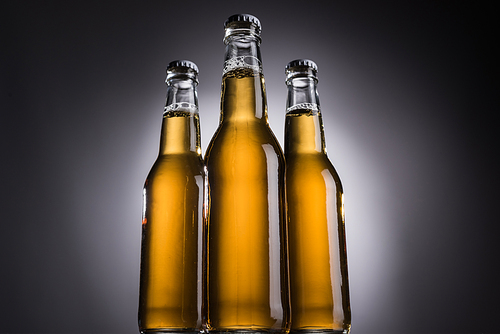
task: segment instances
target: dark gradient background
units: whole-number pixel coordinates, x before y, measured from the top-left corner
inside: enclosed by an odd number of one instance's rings
[[[1,135],[0,333],[137,333],[136,315],[138,298],[142,184],[157,154],[165,92],[165,68],[170,60],[186,58],[196,62],[200,69],[199,101],[204,152],[218,123],[220,87],[224,48],[222,41],[224,19],[236,12],[256,14],[263,24],[262,54],[267,87],[270,124],[282,144],[285,100],[284,67],[293,58],[311,58],[319,64],[320,92],[329,155],[342,178],[346,194],[346,212],[353,333],[500,333],[499,217],[498,62],[498,14],[491,2],[420,1],[414,2],[260,1],[187,1],[109,2],[37,1],[3,1],[0,6],[1,54]]]

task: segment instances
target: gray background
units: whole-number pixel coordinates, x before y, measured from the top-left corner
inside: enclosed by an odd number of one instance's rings
[[[285,105],[284,65],[294,58],[311,58],[319,64],[319,86],[329,155],[342,178],[346,194],[346,215],[353,326],[352,333],[479,333],[500,332],[499,316],[498,229],[498,124],[498,12],[486,2],[424,1],[413,2],[331,1],[202,1],[181,2],[167,1],[131,2],[3,1],[0,7],[1,90],[0,151],[1,166],[0,299],[0,333],[136,333],[141,223],[141,195],[143,182],[157,154],[162,110],[165,96],[165,68],[170,60],[188,58],[200,67],[199,94],[203,152],[217,126],[223,53],[222,24],[227,17],[238,12],[253,13],[263,22],[262,54],[267,87],[270,124],[282,143]]]

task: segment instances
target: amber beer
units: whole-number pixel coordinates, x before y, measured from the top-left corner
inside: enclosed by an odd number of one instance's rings
[[[143,194],[144,205],[143,214],[139,314],[139,325],[141,333],[200,333],[202,329],[201,309],[202,301],[202,229],[204,189],[205,174],[200,145],[200,130],[196,91],[198,69],[194,63],[187,61],[176,61],[169,64],[167,71],[167,101],[162,124],[159,155],[146,179]]]
[[[285,128],[286,188],[289,229],[290,289],[292,320],[291,333],[348,333],[351,325],[344,218],[344,197],[341,181],[326,152],[323,126],[316,86],[317,82],[317,68],[315,63],[309,60],[296,60],[286,65],[288,94]]]
[[[209,199],[207,222],[207,278],[206,315],[207,327],[210,332],[287,332],[289,312],[285,216],[284,205],[284,159],[282,151],[268,124],[264,81],[260,61],[259,42],[260,24],[255,17],[248,15],[236,15],[226,20],[226,59],[222,83],[220,124],[208,147],[205,160],[207,168]]]

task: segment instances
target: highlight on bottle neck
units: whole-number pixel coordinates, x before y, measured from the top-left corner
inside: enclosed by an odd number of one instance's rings
[[[177,60],[169,63],[167,67],[167,76],[166,80],[167,88],[167,98],[165,106],[164,113],[172,111],[186,111],[196,113],[198,113],[198,101],[196,87],[198,83],[198,68],[195,63],[187,60]]]
[[[262,65],[260,51],[261,37],[260,39],[261,26],[260,21],[254,16],[247,14],[237,14],[228,18],[224,24],[225,31],[224,42],[226,46],[225,61],[223,71],[223,75],[230,71],[237,69],[248,69],[258,73],[262,73]]]
[[[288,87],[287,107],[287,113],[296,110],[308,110],[314,112],[320,112],[319,97],[317,90],[317,86],[318,80],[317,76],[318,68],[314,61],[306,59],[298,59],[289,62],[285,68],[286,78],[285,82]]]

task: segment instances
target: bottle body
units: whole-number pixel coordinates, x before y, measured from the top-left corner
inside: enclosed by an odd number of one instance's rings
[[[350,331],[350,313],[343,205],[343,191],[339,176],[326,155],[320,152],[286,153],[286,188],[289,223],[290,292],[292,316],[292,332],[339,332]],[[312,127],[319,123],[318,116],[307,111],[303,112],[298,111],[286,116],[285,133],[289,142],[297,131],[306,132],[305,128]]]
[[[201,255],[202,233],[203,188],[204,176],[203,163],[196,156],[185,154],[173,157],[159,157],[148,176],[144,189],[146,208],[142,228],[141,269],[141,279],[139,317],[141,332],[169,331],[200,332],[202,327],[201,318],[201,303],[202,287],[200,281],[202,273],[202,259]]]
[[[349,333],[351,324],[347,264],[344,212],[344,197],[342,185],[339,176],[327,156],[326,152],[323,127],[316,85],[316,69],[312,70],[302,65],[286,70],[289,77],[287,83],[289,91],[285,124],[286,193],[288,216],[291,314],[291,333]]]
[[[236,331],[241,330],[264,331],[282,331],[286,324],[287,292],[284,288],[286,284],[286,236],[283,222],[284,186],[284,159],[276,139],[263,119],[251,119],[243,117],[226,121],[221,125],[206,154],[209,190],[208,251],[208,312],[209,328],[213,331]],[[230,75],[225,77],[223,86],[230,91],[255,87],[255,81],[262,81],[261,76],[250,75],[239,77]],[[233,108],[238,100],[246,97],[225,97],[224,108]]]
[[[206,313],[207,329],[212,332],[287,332],[289,312],[287,252],[284,192],[284,157],[278,142],[268,125],[264,81],[261,70],[256,67],[258,54],[244,56],[256,60],[250,66],[242,65],[230,57],[226,63],[222,84],[221,105],[221,122],[208,147],[205,158],[208,188],[207,241],[207,278]]]
[[[143,209],[140,288],[138,320],[141,333],[199,333],[203,331],[202,316],[202,296],[203,250],[202,246],[205,173],[200,147],[199,118],[195,101],[191,103],[179,101],[195,93],[193,83],[182,80],[169,88],[170,99],[163,117],[160,145],[160,153],[147,177],[143,191]],[[179,98],[179,90],[186,96]]]

